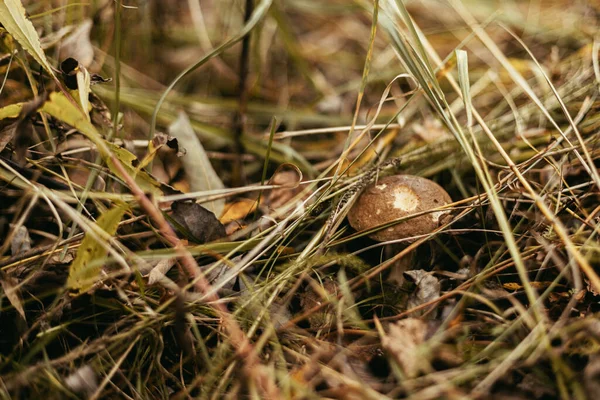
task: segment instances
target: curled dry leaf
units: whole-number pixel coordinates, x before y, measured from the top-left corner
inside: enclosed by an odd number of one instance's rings
[[[416,284],[416,289],[409,297],[406,308],[411,309],[439,298],[441,286],[438,279],[429,272],[422,270],[413,270],[404,272],[405,277]],[[413,313],[417,316],[422,315],[428,310],[418,310]]]
[[[194,202],[176,201],[171,206],[173,212],[171,216],[175,222],[179,225],[178,229],[181,233],[192,236],[189,239],[201,244],[213,241],[221,238],[226,235],[225,229],[223,225],[216,217],[214,213]]]
[[[426,340],[428,329],[427,323],[417,318],[408,318],[397,322],[389,326],[389,333],[382,338],[382,345],[387,352],[392,355],[408,378],[414,378],[427,368],[426,360],[424,359],[422,354],[419,350],[419,346]]]
[[[68,58],[61,63],[61,69],[66,86],[69,88],[74,99],[78,99],[80,107],[89,121],[90,117],[89,113],[91,109],[89,98],[91,91],[91,76],[87,69],[79,63],[79,61],[73,58]]]
[[[269,183],[273,185],[280,185],[281,187],[270,190],[265,199],[265,203],[270,209],[274,210],[287,205],[305,189],[300,183],[302,182],[302,176],[299,170],[289,170],[280,170],[274,174]],[[299,202],[304,200],[309,196],[304,196],[304,198],[296,200]]]

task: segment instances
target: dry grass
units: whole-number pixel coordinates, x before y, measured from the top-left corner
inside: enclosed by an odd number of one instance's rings
[[[46,94],[63,91],[67,77],[59,72],[56,82],[4,31],[0,30],[0,140],[5,146],[0,155],[0,281],[0,393],[3,398],[251,398],[586,399],[597,394],[600,335],[597,319],[600,292],[599,193],[599,7],[592,2],[538,1],[497,3],[484,1],[282,1],[254,0],[254,13],[245,19],[246,2],[242,0],[118,2],[24,2],[50,64],[58,68],[67,54],[75,55],[88,71],[113,81],[92,85],[90,121],[101,139],[43,105]],[[453,198],[451,219],[430,234],[392,243],[378,243],[350,227],[346,218],[357,195],[378,177],[399,172],[427,177],[441,184]],[[191,172],[172,148],[154,148],[183,110],[226,189],[196,189]],[[204,205],[223,198],[232,212],[221,216],[228,236],[206,244],[193,241],[212,223],[204,220],[182,227],[170,211],[174,200],[194,199]],[[95,272],[81,291],[66,279],[91,242],[99,255],[85,264]],[[91,21],[90,42],[78,35],[79,49],[69,45],[69,36],[86,20]],[[110,236],[104,216],[120,208],[126,210]],[[34,99],[30,111],[13,114],[10,106]],[[126,148],[138,157],[132,164],[119,148]],[[167,186],[151,187],[154,178]]]

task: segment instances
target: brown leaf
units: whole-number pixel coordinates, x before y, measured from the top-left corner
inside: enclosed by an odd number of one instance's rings
[[[178,229],[183,235],[192,235],[189,239],[201,244],[213,241],[221,238],[226,235],[225,228],[212,212],[194,202],[176,201],[171,206],[173,212],[171,216],[179,226]]]

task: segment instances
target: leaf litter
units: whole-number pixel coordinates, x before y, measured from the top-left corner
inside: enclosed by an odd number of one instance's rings
[[[4,244],[0,256],[0,392],[4,397],[181,398],[529,398],[594,399],[598,385],[598,184],[599,80],[598,7],[594,4],[506,4],[447,2],[256,2],[254,12],[231,2],[156,3],[142,8],[115,2],[75,3],[56,8],[42,2],[7,0],[0,5],[0,180],[0,236]],[[450,194],[449,215],[432,234],[377,243],[368,230],[357,232],[347,222],[358,194],[392,174],[416,175],[434,180]],[[373,228],[380,231],[411,222],[411,216]],[[240,179],[233,165],[241,166],[246,185],[236,186]],[[239,49],[233,44],[250,34]],[[250,68],[236,75],[240,64]]]

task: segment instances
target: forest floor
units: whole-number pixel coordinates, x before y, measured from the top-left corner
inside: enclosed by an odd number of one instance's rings
[[[600,5],[587,1],[381,0],[267,0],[59,1],[4,0],[0,5],[0,395],[2,399],[124,398],[129,399],[247,398],[298,399],[595,399],[600,389],[600,134]]]

